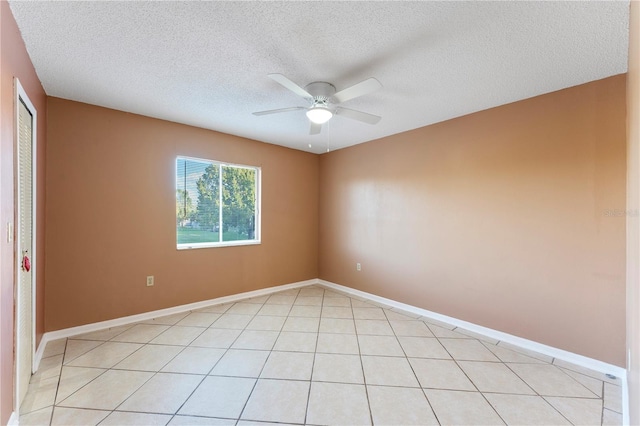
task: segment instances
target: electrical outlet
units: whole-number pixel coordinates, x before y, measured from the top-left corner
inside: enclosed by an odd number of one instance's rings
[[[356,269],[357,271],[361,271],[361,265],[360,263],[356,263]]]
[[[146,281],[146,286],[153,286],[154,284],[154,276],[147,276]]]

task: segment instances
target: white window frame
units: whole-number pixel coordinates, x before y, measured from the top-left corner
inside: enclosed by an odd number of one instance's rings
[[[255,206],[255,238],[251,240],[222,241],[216,242],[190,243],[178,243],[177,229],[175,230],[176,234],[176,244],[177,250],[183,250],[220,247],[254,245],[261,245],[261,167],[249,165],[229,163],[215,160],[179,155],[174,162],[175,166],[174,174],[176,187],[174,191],[173,198],[174,198],[178,188],[177,180],[178,176],[178,160],[194,161],[213,164],[220,166],[244,168],[254,169],[256,173],[255,191],[256,195]],[[219,210],[220,218],[220,236],[222,232],[222,203]],[[222,180],[222,173],[220,173],[220,180]],[[222,190],[219,195],[222,196]],[[222,184],[219,188],[222,189]]]

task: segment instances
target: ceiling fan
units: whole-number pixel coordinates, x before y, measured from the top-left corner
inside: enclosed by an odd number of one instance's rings
[[[283,75],[275,73],[267,76],[306,100],[310,103],[310,107],[302,107],[298,106],[257,112],[252,113],[257,116],[302,110],[306,110],[306,114],[311,123],[310,131],[311,135],[320,133],[322,125],[336,115],[374,125],[379,122],[382,117],[341,106],[343,102],[374,92],[382,87],[381,83],[373,77],[337,92],[335,86],[326,82],[312,82],[303,88],[293,82]]]

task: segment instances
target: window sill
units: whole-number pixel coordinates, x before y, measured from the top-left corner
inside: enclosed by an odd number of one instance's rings
[[[185,250],[207,248],[230,247],[237,246],[258,245],[262,244],[260,240],[252,240],[248,241],[231,241],[216,243],[193,243],[177,244],[177,250]]]

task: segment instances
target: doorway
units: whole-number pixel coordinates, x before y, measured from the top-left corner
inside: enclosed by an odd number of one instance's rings
[[[17,414],[26,394],[33,369],[35,342],[35,317],[34,312],[36,273],[36,240],[35,213],[36,151],[36,134],[37,112],[17,78],[15,78],[15,117],[16,163],[17,177],[15,185],[16,224],[15,253],[16,262],[15,305],[15,355],[16,359],[15,370],[15,406]]]

